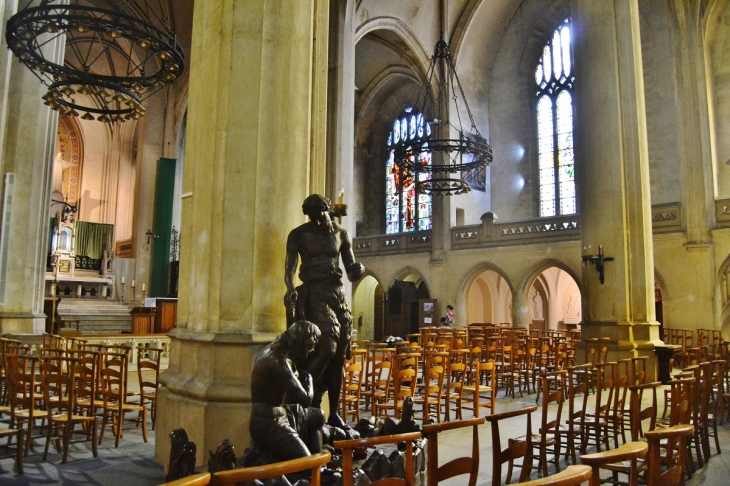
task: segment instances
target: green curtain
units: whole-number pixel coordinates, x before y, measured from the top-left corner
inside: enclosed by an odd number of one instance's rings
[[[110,237],[113,243],[113,235],[114,225],[77,221],[75,224],[75,254],[78,256],[86,256],[90,258],[98,260],[102,259],[104,250],[107,244],[107,238]]]

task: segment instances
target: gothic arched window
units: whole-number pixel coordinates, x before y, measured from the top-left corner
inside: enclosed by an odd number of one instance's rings
[[[387,143],[386,180],[386,234],[426,230],[430,230],[432,226],[432,204],[431,195],[425,194],[417,194],[415,188],[417,181],[428,180],[431,175],[425,171],[411,171],[404,167],[399,167],[394,160],[394,150],[395,146],[407,143],[416,137],[423,138],[424,130],[427,137],[431,130],[423,114],[417,112],[411,107],[407,107],[402,115],[393,121],[393,129],[389,134]],[[421,165],[431,165],[431,152],[423,152],[417,156]]]
[[[540,217],[576,214],[575,166],[573,144],[573,86],[575,81],[571,43],[571,28],[570,19],[565,19],[554,31],[551,38],[544,47],[535,72],[537,108],[538,158],[540,194]]]

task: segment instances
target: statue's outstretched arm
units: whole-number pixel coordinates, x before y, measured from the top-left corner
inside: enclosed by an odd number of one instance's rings
[[[349,234],[346,230],[341,230],[341,244],[340,253],[349,281],[354,282],[360,279],[365,271],[364,266],[360,263],[355,261],[354,253],[353,253],[351,240]]]
[[[285,269],[284,279],[287,290],[285,297],[285,304],[287,307],[296,301],[295,279],[299,256],[298,255],[298,249],[299,245],[298,238],[294,230],[288,236],[286,248]]]

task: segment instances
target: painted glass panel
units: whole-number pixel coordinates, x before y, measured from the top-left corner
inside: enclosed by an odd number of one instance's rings
[[[551,53],[550,46],[546,45],[543,50],[543,55],[542,59],[545,76],[545,78],[548,82],[550,80],[551,70]]]
[[[561,35],[561,44],[562,50],[563,68],[564,66],[563,72],[565,76],[569,76],[571,73],[572,64],[571,62],[572,58],[571,45],[570,30],[569,26],[565,26],[560,29]]]
[[[562,55],[561,42],[560,44],[561,38],[560,33],[557,29],[554,33],[552,42],[553,62],[553,71],[555,79],[560,79],[562,71]]]
[[[430,179],[431,173],[418,171],[414,173],[404,168],[400,168],[395,164],[394,155],[394,146],[407,143],[417,138],[422,139],[424,135],[430,136],[430,127],[422,113],[412,113],[412,107],[405,109],[405,114],[394,121],[392,130],[388,136],[387,144],[389,157],[386,163],[386,188],[385,192],[386,226],[386,234],[424,230],[429,230],[432,226],[432,199],[429,194],[416,194],[416,182]],[[426,151],[417,156],[419,165],[431,165],[431,154]]]
[[[537,86],[537,115],[538,161],[540,196],[540,215],[544,217],[572,214],[577,212],[575,180],[575,165],[573,145],[573,131],[574,127],[572,90],[574,81],[571,43],[570,20],[566,19],[554,31],[544,47],[536,69],[535,78]]]
[[[558,95],[557,102],[557,127],[559,182],[560,186],[561,214],[572,214],[576,212],[575,201],[574,172],[575,168],[574,163],[573,140],[573,116],[572,95],[567,91],[563,91]]]
[[[398,169],[394,162],[394,152],[390,149],[388,161],[386,163],[386,234],[399,233],[399,206],[398,183]]]

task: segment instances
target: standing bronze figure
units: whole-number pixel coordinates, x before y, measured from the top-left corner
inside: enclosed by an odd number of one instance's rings
[[[322,333],[314,354],[301,367],[308,370],[314,382],[313,406],[320,406],[324,391],[328,392],[330,414],[327,423],[332,426],[342,428],[346,427],[338,412],[344,360],[350,355],[350,336],[352,324],[352,314],[342,283],[341,258],[349,280],[354,282],[360,279],[364,272],[364,267],[355,261],[350,234],[331,219],[329,199],[314,193],[305,199],[302,208],[310,221],[292,230],[288,236],[285,266],[285,280],[287,291],[285,296],[288,324],[303,319],[316,323]],[[303,284],[295,288],[294,281],[300,258],[299,277]]]

